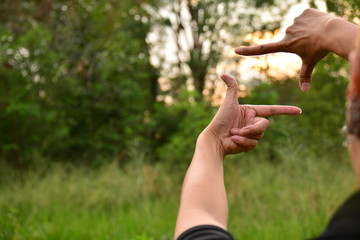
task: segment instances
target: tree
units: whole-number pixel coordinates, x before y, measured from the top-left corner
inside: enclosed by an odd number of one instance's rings
[[[160,12],[159,16],[155,17],[153,30],[164,37],[163,41],[154,42],[154,52],[159,59],[163,75],[168,78],[172,78],[172,87],[175,92],[187,85],[192,85],[200,97],[198,99],[202,98],[208,80],[210,84],[209,75],[214,74],[213,70],[222,58],[222,56],[228,47],[243,44],[242,38],[245,34],[253,32],[257,30],[274,30],[278,28],[283,15],[288,9],[288,5],[298,1],[286,1],[288,2],[270,0],[264,1],[206,0],[202,1],[186,0],[178,0],[174,1],[165,1],[162,9],[152,9],[154,17],[156,12]],[[164,50],[164,42],[172,41],[174,43]]]
[[[28,0],[26,1],[4,1],[0,3],[0,30],[2,43],[0,47],[0,84],[1,88],[0,105],[0,130],[2,134],[0,141],[0,151],[1,159],[20,168],[26,167],[36,158],[56,159],[91,164],[104,157],[110,160],[115,158],[124,159],[131,141],[134,137],[147,138],[148,127],[144,122],[144,113],[150,111],[157,94],[157,71],[150,64],[148,54],[149,48],[145,37],[149,29],[149,23],[137,17],[142,10],[140,6],[151,1],[81,1],[59,0],[55,1],[41,0]]]
[[[356,0],[325,0],[326,5],[329,12],[334,12],[340,16],[346,18],[348,19],[346,20],[352,21],[360,15],[360,2]],[[312,7],[316,7],[316,1],[312,0],[309,0],[309,2]]]

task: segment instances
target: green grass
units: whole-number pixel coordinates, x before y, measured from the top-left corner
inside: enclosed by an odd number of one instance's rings
[[[53,167],[44,174],[29,174],[19,179],[13,176],[2,177],[0,188],[0,239],[18,240],[47,239],[83,239],[162,240],[171,239],[176,218],[181,183],[185,168],[179,167],[172,171],[161,165],[130,165],[123,169],[119,169],[114,164],[96,170]],[[309,238],[319,233],[326,225],[329,218],[336,208],[355,189],[355,180],[348,160],[328,156],[318,159],[295,150],[283,150],[278,153],[280,159],[273,163],[252,155],[242,154],[226,160],[226,179],[229,202],[229,229],[237,239],[281,240]]]

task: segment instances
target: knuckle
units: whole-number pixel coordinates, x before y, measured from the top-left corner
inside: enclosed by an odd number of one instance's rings
[[[272,108],[271,106],[270,111],[272,115],[276,114],[276,110],[273,106]]]
[[[294,32],[294,28],[295,27],[291,26],[287,28],[285,32],[287,34],[292,34]]]
[[[270,120],[266,119],[266,126],[265,130],[270,127],[271,123],[270,124]]]
[[[239,137],[237,140],[237,143],[241,145],[244,145],[245,141],[244,143],[244,138],[243,137]]]
[[[265,49],[264,45],[260,45],[259,44],[258,49],[259,54],[263,54],[265,51]]]
[[[304,10],[302,14],[308,14],[313,12],[313,9],[309,8],[308,8]]]
[[[311,13],[312,13],[313,10],[310,8],[308,8],[304,10],[301,14],[302,15],[300,15],[296,18],[301,18],[301,16],[305,16]]]
[[[292,45],[290,41],[285,37],[282,42],[283,42],[283,46],[284,50],[290,52],[291,50],[291,45]]]
[[[246,55],[247,53],[248,55],[249,51],[248,47],[246,47],[242,49],[242,54]]]
[[[312,74],[310,73],[300,73],[300,77],[299,75],[301,81],[304,82],[310,82],[311,80]]]

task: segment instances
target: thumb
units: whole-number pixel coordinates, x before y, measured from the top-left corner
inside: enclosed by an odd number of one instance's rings
[[[230,102],[234,100],[235,99],[237,99],[238,89],[237,81],[234,78],[227,74],[223,74],[222,73],[221,78],[225,83],[227,86],[226,96],[225,97],[224,102]]]
[[[310,88],[312,77],[312,72],[315,66],[314,64],[308,64],[303,62],[301,68],[299,78],[299,85],[301,90],[305,92],[307,92]]]

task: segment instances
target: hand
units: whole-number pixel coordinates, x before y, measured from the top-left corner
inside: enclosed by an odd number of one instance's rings
[[[308,9],[295,19],[293,25],[287,28],[285,37],[279,42],[272,43],[249,47],[240,47],[235,49],[235,52],[240,55],[250,56],[251,55],[259,55],[278,52],[288,52],[297,54],[302,60],[302,64],[299,79],[299,86],[302,91],[308,91],[310,87],[312,72],[316,64],[327,55],[330,49],[325,44],[326,41],[323,39],[325,34],[327,23],[334,17],[322,12],[312,9]],[[327,34],[325,37],[330,37]]]
[[[275,115],[297,115],[301,113],[301,108],[290,106],[266,105],[239,105],[237,97],[238,91],[237,81],[229,75],[223,74],[221,77],[227,86],[227,92],[224,101],[212,121],[204,130],[199,137],[201,139],[214,140],[220,148],[223,155],[245,152],[249,151],[256,147],[258,140],[262,138],[264,132],[270,125],[269,120],[260,117]]]

